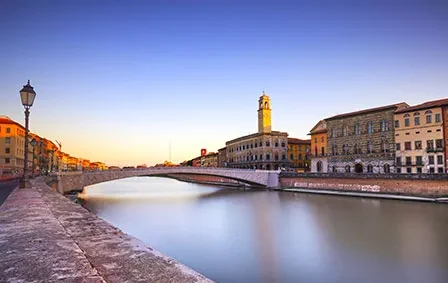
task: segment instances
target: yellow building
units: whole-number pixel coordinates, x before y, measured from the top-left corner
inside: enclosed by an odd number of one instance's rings
[[[396,160],[396,173],[444,173],[446,167],[444,155],[445,150],[442,111],[444,106],[448,105],[448,99],[431,101],[404,109],[396,111],[394,116],[395,124]]]
[[[0,116],[0,175],[18,175],[23,174],[25,150],[25,128],[20,124],[12,120],[6,116]],[[32,149],[30,145],[28,155],[28,166],[31,170],[32,162]]]
[[[220,160],[220,164],[225,164],[225,167],[269,170],[278,170],[282,168],[289,168],[291,164],[287,157],[288,134],[286,132],[272,131],[271,114],[271,102],[269,97],[264,92],[258,101],[258,132],[231,140],[226,142],[225,153],[221,150],[220,156],[227,158],[224,160]]]
[[[325,120],[321,120],[311,129],[309,134],[307,134],[311,136],[311,172],[328,172],[328,162],[327,157],[328,153],[327,142],[327,129]]]
[[[305,140],[294,138],[288,138],[288,156],[289,160],[292,164],[291,167],[296,171],[301,172],[305,172],[310,171],[310,167],[311,163],[310,154],[311,140]]]

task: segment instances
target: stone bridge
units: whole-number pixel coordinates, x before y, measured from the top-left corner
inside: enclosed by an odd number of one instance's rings
[[[211,167],[164,167],[160,168],[150,168],[130,170],[101,171],[93,172],[62,172],[58,175],[59,185],[58,189],[62,194],[74,190],[82,190],[83,187],[103,182],[137,176],[172,176],[177,174],[207,175],[212,176],[223,177],[251,185],[269,188],[277,188],[279,184],[279,171],[244,169],[210,168]]]

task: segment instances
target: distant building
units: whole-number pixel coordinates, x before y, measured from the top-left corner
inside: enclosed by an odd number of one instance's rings
[[[400,103],[348,113],[338,115],[325,119],[327,127],[329,154],[328,160],[329,172],[383,173],[395,172],[395,150],[394,121],[394,115],[395,111],[408,107],[407,103]]]
[[[443,112],[448,104],[448,99],[432,101],[396,111],[394,116],[396,161],[396,173],[446,173],[446,144],[444,134],[444,129]]]
[[[223,168],[227,167],[227,161],[226,163],[227,157],[226,158],[227,152],[227,148],[225,147],[218,149],[218,167],[223,167]]]
[[[309,134],[307,134],[311,136],[311,172],[328,172],[328,161],[327,157],[328,153],[327,142],[328,138],[327,137],[327,128],[325,120],[321,120],[311,129]]]
[[[269,97],[263,91],[263,95],[259,98],[258,105],[258,132],[256,133],[234,139],[226,142],[226,161],[227,167],[238,168],[245,168],[271,170],[276,170],[283,168],[290,167],[290,163],[287,157],[288,134],[285,132],[272,131],[271,116],[271,102]]]
[[[218,153],[211,152],[205,155],[206,156],[201,156],[201,160],[203,168],[204,167],[218,167]]]
[[[306,172],[310,171],[311,161],[310,156],[311,140],[305,140],[294,138],[288,138],[288,151],[287,155],[291,163],[290,167],[296,171],[301,172]]]

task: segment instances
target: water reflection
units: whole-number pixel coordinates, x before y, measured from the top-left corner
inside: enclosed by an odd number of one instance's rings
[[[133,178],[90,186],[84,194],[84,206],[126,232],[143,240],[155,248],[177,259],[218,282],[448,282],[448,208],[444,205],[423,203],[300,194],[288,192],[242,191],[221,187],[185,183],[170,179],[149,178]]]

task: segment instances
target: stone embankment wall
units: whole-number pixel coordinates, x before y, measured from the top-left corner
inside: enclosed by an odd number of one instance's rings
[[[43,178],[39,178],[30,189],[15,189],[0,208],[0,237],[1,241],[0,250],[1,257],[0,262],[0,282],[126,282],[212,282],[200,274],[172,259],[156,251],[137,239],[125,233],[56,192],[44,183]]]
[[[330,190],[339,191],[379,193],[388,194],[404,195],[435,198],[448,196],[448,176],[443,174],[425,175],[403,175],[399,174],[375,175],[339,174],[306,174],[282,173],[279,180],[281,188],[300,188],[318,190]]]

